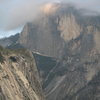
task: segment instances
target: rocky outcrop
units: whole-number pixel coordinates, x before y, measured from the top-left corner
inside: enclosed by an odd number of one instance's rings
[[[33,58],[32,53],[26,50],[20,50],[16,51],[18,50],[13,51],[1,48],[0,49],[0,54],[3,56],[0,56],[0,100],[44,100],[44,96],[43,96],[41,87],[38,73],[35,62],[34,57]]]

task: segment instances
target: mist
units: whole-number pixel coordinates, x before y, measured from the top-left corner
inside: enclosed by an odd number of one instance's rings
[[[61,3],[60,2],[69,3],[73,3],[77,6],[75,7],[82,8],[86,8],[90,10],[96,11],[100,12],[99,11],[100,0],[83,0],[85,1],[79,0],[37,0],[39,1],[35,0],[0,0],[0,29],[5,30],[11,30],[21,27],[28,22],[30,22],[37,17],[41,6],[46,3],[51,2],[57,2]]]
[[[20,27],[26,23],[30,21],[35,18],[38,13],[40,4],[43,4],[41,3],[45,1],[45,0],[43,1],[43,0],[40,2],[36,2],[36,0],[13,0],[15,1],[11,0],[8,2],[9,1],[2,2],[2,5],[0,5],[1,7],[0,11],[1,15],[0,18],[1,16],[1,25],[2,23],[1,27],[2,29],[9,30],[16,29],[14,28]]]

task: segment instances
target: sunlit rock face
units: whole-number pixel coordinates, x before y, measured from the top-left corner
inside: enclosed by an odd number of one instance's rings
[[[0,100],[44,100],[44,97],[42,93],[43,93],[41,87],[38,73],[34,58],[32,55],[32,53],[26,50],[21,50],[15,51],[3,49],[0,46]]]
[[[97,28],[96,31],[94,35],[94,39],[95,41],[96,47],[99,53],[100,53],[100,42],[99,44],[100,40],[100,32]]]
[[[76,21],[75,16],[72,14],[68,15],[67,18],[65,14],[65,16],[61,16],[61,18],[59,24],[59,28],[58,28],[61,32],[61,36],[65,41],[69,41],[76,38],[80,35],[81,31],[81,27],[80,26]]]

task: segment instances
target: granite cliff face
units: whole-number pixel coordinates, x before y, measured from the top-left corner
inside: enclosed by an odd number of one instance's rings
[[[90,35],[87,36],[85,33],[83,36],[74,40],[69,42],[66,47],[64,55],[63,54],[62,59],[58,60],[60,59],[51,58],[44,56],[39,55],[35,55],[35,60],[36,58],[37,63],[36,63],[40,72],[40,74],[42,78],[42,86],[47,100],[99,100],[100,98],[100,92],[99,88],[100,84],[100,80],[99,76],[100,72],[100,54],[96,48],[94,46],[93,37]],[[44,57],[45,61],[42,60]],[[46,69],[49,68],[49,71]],[[48,61],[49,58],[49,62]]]
[[[32,55],[32,53],[26,50],[13,51],[5,49],[4,50],[1,46],[0,48],[0,100],[44,100],[44,97],[42,93],[42,89],[41,87],[38,73],[34,58]]]
[[[91,33],[96,34],[98,30],[98,34],[100,31],[99,32],[100,24],[100,16],[85,15],[81,10],[74,8],[76,7],[66,5],[64,4],[58,5],[60,4],[53,6],[52,7],[52,8],[56,6],[57,6],[55,11],[51,13],[50,11],[50,14],[48,9],[46,12],[41,12],[41,17],[39,17],[34,21],[32,23],[28,23],[24,28],[20,36],[20,37],[19,41],[21,45],[34,51],[39,52],[42,54],[48,55],[49,56],[58,58],[58,57],[62,56],[63,51],[62,50],[65,46],[70,40],[75,39],[80,36],[80,35],[84,33],[85,34],[89,34]],[[49,7],[50,9],[50,4]],[[47,12],[48,10],[48,14]]]

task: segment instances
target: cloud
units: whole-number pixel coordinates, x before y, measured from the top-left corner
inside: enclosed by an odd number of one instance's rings
[[[1,28],[8,30],[14,29],[21,26],[22,25],[32,20],[37,16],[39,9],[40,5],[41,5],[46,2],[48,2],[48,0],[39,0],[41,1],[33,0],[8,0],[10,1],[5,0],[3,1],[1,0],[0,3],[0,19],[1,25],[0,23]]]
[[[94,11],[100,11],[100,7],[99,7],[100,6],[100,0],[62,0],[63,2],[66,2],[66,3],[74,3],[76,6],[80,8],[86,8],[91,10],[94,10]],[[99,8],[99,9],[98,8]]]
[[[3,22],[2,23],[2,27],[5,29],[10,30],[8,29],[13,29],[22,25],[29,21],[33,20],[31,19],[35,17],[35,15],[37,15],[39,3],[38,3],[34,0],[13,0],[15,1],[11,0],[8,2],[8,1],[3,3],[3,6],[1,8],[1,14],[2,12],[1,16],[2,15],[1,17]]]
[[[99,11],[100,0],[83,0],[85,1],[81,0],[0,0],[0,25],[1,29],[8,30],[16,29],[16,28],[20,27],[26,23],[33,20],[36,16],[37,17],[39,11],[39,7],[43,4],[47,2],[68,2],[66,3],[70,2],[75,3],[78,7],[83,8],[81,7],[86,8],[92,10]]]

